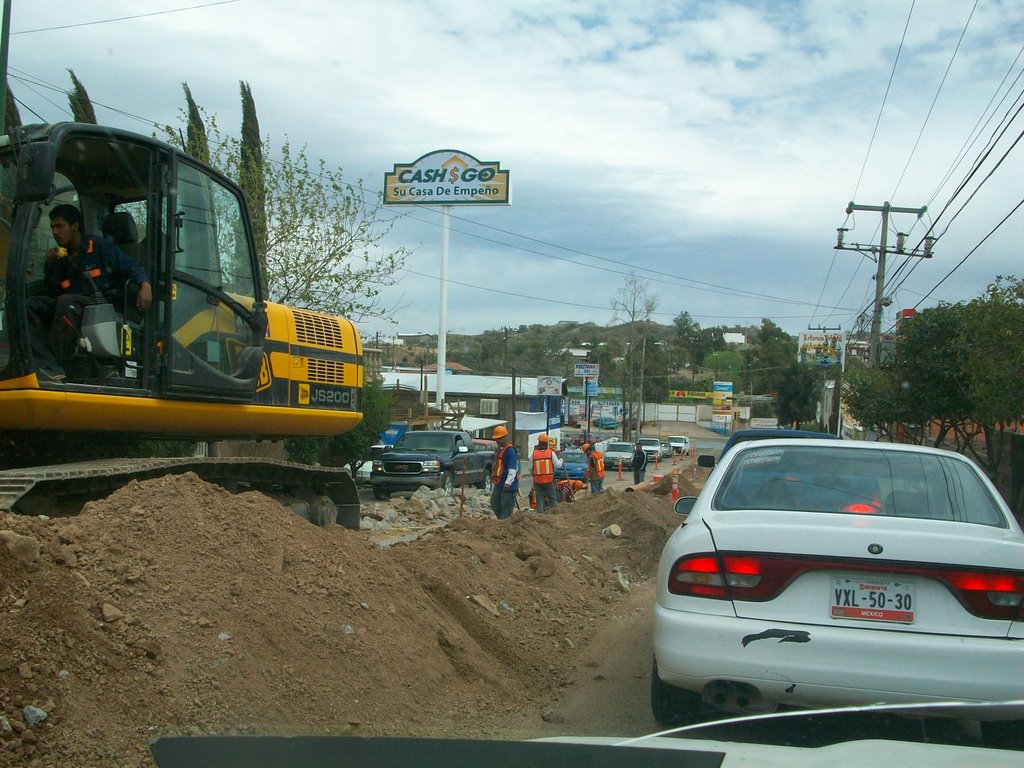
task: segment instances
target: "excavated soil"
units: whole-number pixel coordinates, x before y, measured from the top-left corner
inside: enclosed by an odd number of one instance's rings
[[[72,517],[48,519],[0,514],[0,765],[79,766],[154,766],[146,743],[166,734],[314,734],[519,737],[541,733],[584,660],[589,668],[601,663],[585,656],[588,643],[656,570],[661,547],[677,521],[666,495],[609,491],[559,506],[554,516],[517,512],[508,522],[469,514],[410,542],[384,547],[372,532],[315,527],[261,493],[231,494],[190,474],[131,484]],[[617,539],[602,534],[613,523],[623,531]]]

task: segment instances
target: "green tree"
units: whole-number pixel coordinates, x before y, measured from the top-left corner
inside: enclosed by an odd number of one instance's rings
[[[794,359],[787,368],[778,388],[778,418],[782,424],[811,422],[815,417],[815,405],[817,390],[817,372],[808,366],[800,365]]]
[[[186,139],[184,149],[186,153],[206,164],[210,164],[210,156],[209,143],[203,119],[199,109],[193,98],[191,91],[186,82],[182,84],[186,99],[186,110],[187,116]]]
[[[266,201],[267,195],[264,170],[265,166],[262,143],[256,109],[250,86],[244,81],[240,81],[242,109],[241,139],[239,149],[239,181],[248,201],[261,274],[266,276],[268,241]]]
[[[96,124],[98,123],[92,103],[84,86],[78,79],[73,70],[67,69],[71,78],[73,86],[72,90],[68,94],[69,104],[75,121],[78,122]]]
[[[273,301],[348,317],[357,321],[370,317],[389,318],[396,308],[381,305],[381,291],[395,282],[395,274],[403,268],[409,251],[403,247],[388,252],[382,246],[394,223],[380,221],[380,199],[367,203],[359,193],[361,182],[351,185],[345,182],[341,170],[328,170],[324,161],[311,162],[304,146],[295,152],[287,139],[274,151],[269,139],[263,139],[266,224],[266,270],[267,296]],[[239,184],[242,175],[240,139],[221,134],[215,117],[206,115],[200,106],[211,149],[210,164]],[[181,147],[180,134],[169,125],[164,130],[169,142]]]
[[[380,441],[381,435],[391,421],[394,397],[392,393],[386,392],[378,382],[372,382],[365,385],[361,394],[361,408],[363,419],[358,426],[346,433],[330,438],[327,444],[326,457],[329,464],[339,466],[348,466],[353,477],[366,458],[370,447]]]
[[[776,392],[785,373],[796,359],[798,345],[795,339],[769,319],[763,319],[758,335],[757,343],[753,348],[750,359],[749,375],[751,394]]]

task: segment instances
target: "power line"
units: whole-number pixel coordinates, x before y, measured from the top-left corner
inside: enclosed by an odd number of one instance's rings
[[[197,5],[133,15],[57,26],[9,32],[10,36],[38,33],[111,23],[121,21],[158,16],[239,2],[241,0],[218,0],[220,1]]]
[[[928,111],[925,116],[923,123],[903,169],[889,199],[894,199],[917,149],[951,68],[955,60],[977,6],[978,0],[976,0],[973,6],[945,70]]]
[[[860,184],[862,180],[885,107],[906,37],[916,1],[912,0],[903,32],[890,74],[883,98],[862,166],[853,194],[850,199],[856,199]]]

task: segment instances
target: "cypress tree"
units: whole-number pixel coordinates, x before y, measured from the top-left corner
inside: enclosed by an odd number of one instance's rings
[[[69,104],[75,121],[85,123],[98,124],[95,112],[92,104],[84,85],[80,82],[73,71],[74,70],[68,69],[73,85],[73,90],[68,93]]]
[[[210,165],[210,157],[208,137],[204,123],[198,107],[193,98],[188,83],[182,83],[185,94],[187,105],[187,134],[184,148],[187,154],[205,163]]]
[[[266,191],[264,177],[264,160],[259,125],[251,89],[246,81],[240,81],[242,106],[241,142],[240,146],[241,186],[247,197],[256,243],[257,252],[262,278],[266,280],[267,230],[266,207]]]

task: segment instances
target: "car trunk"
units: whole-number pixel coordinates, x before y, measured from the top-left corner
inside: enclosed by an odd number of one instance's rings
[[[776,581],[775,593],[756,594],[757,589],[733,588],[730,592],[736,616],[773,621],[958,635],[1006,637],[1012,623],[1005,609],[993,608],[986,585],[1014,570],[1020,579],[1020,549],[1007,530],[983,525],[871,515],[746,510],[717,513],[704,518],[723,564],[729,555],[737,572],[761,570],[761,575],[735,576],[738,584]],[[988,616],[976,616],[967,606]]]

